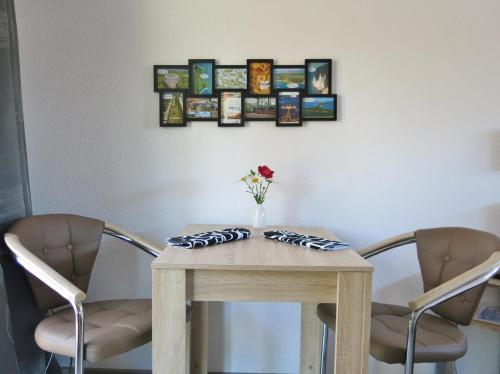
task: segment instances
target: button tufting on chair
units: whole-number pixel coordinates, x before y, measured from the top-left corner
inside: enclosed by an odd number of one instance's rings
[[[9,232],[18,236],[23,244],[39,257],[43,256],[43,260],[55,270],[68,279],[72,279],[74,284],[84,292],[87,291],[91,273],[100,245],[104,225],[103,221],[81,216],[62,214],[49,214],[51,215],[32,216],[17,222],[9,228]],[[32,275],[28,273],[28,281],[38,306],[42,309],[47,309],[65,305],[66,301],[49,287]],[[68,242],[72,247],[72,251],[67,250]],[[79,274],[78,278],[72,278],[71,274]]]
[[[486,281],[499,269],[500,238],[487,232],[465,228],[450,227],[419,230],[388,239],[378,244],[360,250],[359,254],[367,258],[394,248],[412,243],[416,243],[425,294],[409,303],[412,309],[406,307],[386,304],[372,303],[370,347],[370,354],[377,359],[390,364],[399,363],[405,365],[405,373],[413,373],[413,363],[418,362],[452,362],[464,355],[467,349],[467,339],[457,325],[469,325],[486,286]],[[317,315],[324,322],[321,373],[326,371],[326,347],[328,328],[335,329],[336,323],[336,304],[318,304]],[[412,337],[416,337],[414,350],[412,346]],[[433,295],[433,288],[442,287]],[[438,314],[421,313],[427,310]],[[463,289],[461,295],[455,293]]]
[[[103,301],[84,304],[85,320],[84,351],[85,359],[90,362],[97,362],[117,354],[126,352],[151,340],[151,300],[143,299],[123,300]],[[65,309],[41,321],[35,331],[35,338],[37,343],[43,350],[66,356],[74,357],[75,326],[73,309]]]
[[[84,304],[85,321],[84,350],[85,361],[97,362],[112,356],[126,352],[150,341],[152,328],[151,309],[151,299],[134,299],[132,300],[122,300],[102,301]],[[68,308],[42,320],[35,330],[35,339],[37,343],[43,350],[66,356],[74,357],[75,331],[74,313],[72,309]],[[187,322],[191,319],[192,308],[188,306],[186,315]]]
[[[404,362],[406,353],[406,343],[410,309],[406,307],[388,304],[372,303],[372,309],[370,349],[370,354],[378,360],[391,364]],[[465,335],[453,324],[442,318],[425,313],[420,319],[418,324],[415,354],[415,362],[453,361],[463,356],[467,349],[467,341]],[[336,311],[336,304],[318,304],[318,315],[320,319],[333,329],[335,325]]]
[[[411,311],[409,308],[385,304],[372,303],[372,328],[370,354],[377,359],[389,363],[400,363],[405,362],[408,325]],[[463,333],[452,323],[442,318],[425,313],[419,320],[418,325],[415,352],[415,362],[453,361],[465,354],[467,349],[467,340]]]
[[[116,227],[106,227],[102,221],[86,217],[66,214],[50,214],[25,218],[13,224],[4,236],[6,243],[18,261],[26,270],[27,279],[38,307],[43,311],[50,311],[71,304],[73,308],[69,307],[62,309],[41,321],[35,329],[35,339],[39,347],[46,351],[66,356],[75,357],[75,374],[83,374],[83,360],[97,362],[112,356],[123,353],[151,341],[152,331],[151,299],[121,300],[103,301],[81,304],[85,299],[93,266],[99,249],[103,232],[125,241],[155,257],[159,255],[162,249]],[[191,321],[192,307],[186,304],[186,322]]]

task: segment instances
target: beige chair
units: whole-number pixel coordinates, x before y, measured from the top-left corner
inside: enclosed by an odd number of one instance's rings
[[[6,243],[19,263],[28,271],[27,278],[37,305],[43,310],[47,311],[47,317],[38,324],[35,331],[35,339],[39,347],[46,351],[75,358],[75,374],[83,374],[83,360],[97,362],[112,356],[123,353],[151,341],[152,329],[152,312],[150,299],[115,300],[84,303],[94,262],[100,246],[102,234],[107,234],[125,241],[155,257],[159,255],[161,249],[148,242],[113,225],[91,218],[65,214],[53,214],[28,217],[17,222],[10,227],[4,237]],[[190,320],[191,308],[187,305],[187,321]],[[73,308],[65,308],[69,302]]]
[[[467,349],[467,339],[456,325],[468,325],[471,321],[486,286],[486,282],[500,270],[500,238],[487,232],[463,228],[436,228],[416,231],[398,236],[357,251],[362,257],[368,258],[393,248],[416,242],[418,256],[424,285],[424,293],[408,303],[409,307],[372,303],[370,354],[378,360],[391,364],[397,363],[405,365],[405,374],[412,374],[414,362],[453,362],[464,355]],[[323,345],[321,361],[321,374],[326,372],[326,348],[328,328],[335,329],[336,319],[335,304],[318,304],[317,315],[323,322]],[[423,313],[430,308],[436,315]]]

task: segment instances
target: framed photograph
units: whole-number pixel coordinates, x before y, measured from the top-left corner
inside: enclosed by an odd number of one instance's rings
[[[184,111],[185,106],[186,102],[186,91],[162,91],[159,95],[159,121],[161,127],[182,127],[186,126],[186,119]]]
[[[234,90],[230,91],[226,90],[222,90],[218,92],[219,106],[219,110],[218,127],[240,127],[244,126],[243,107],[243,91],[239,90]]]
[[[188,76],[188,66],[184,65],[154,65],[154,91],[158,92],[162,90],[187,90],[189,85]]]
[[[215,86],[215,59],[188,59],[189,79],[189,93],[190,97],[212,97],[216,95]]]
[[[337,94],[331,95],[312,95],[304,96],[302,100],[302,117],[304,121],[336,121],[337,117]]]
[[[305,90],[305,65],[279,65],[273,67],[273,89],[278,90]]]
[[[245,120],[254,121],[276,121],[276,96],[244,96],[244,116]]]
[[[185,112],[187,121],[216,121],[218,118],[218,98],[196,98],[188,97],[186,100],[186,108]]]
[[[247,87],[249,95],[271,95],[272,91],[273,73],[273,60],[271,59],[258,60],[252,59],[247,60],[247,64],[248,74],[247,72],[248,82]]]
[[[277,111],[276,126],[302,126],[301,108],[302,100],[302,95],[301,91],[279,91],[277,98]]]
[[[308,95],[326,95],[331,94],[332,70],[332,59],[305,59],[306,77],[306,90]]]
[[[244,65],[217,65],[215,68],[215,88],[221,90],[232,89],[247,90],[247,67]]]

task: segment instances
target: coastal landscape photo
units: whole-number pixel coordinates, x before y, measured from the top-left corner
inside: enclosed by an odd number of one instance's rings
[[[273,89],[305,89],[305,66],[297,67],[276,67],[275,65],[273,75]]]
[[[336,120],[336,98],[333,96],[327,96],[325,97],[304,97],[302,105],[302,113],[304,120],[311,119],[315,119]]]

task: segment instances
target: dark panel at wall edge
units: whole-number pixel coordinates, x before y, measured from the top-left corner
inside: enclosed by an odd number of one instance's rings
[[[27,154],[23,112],[22,99],[21,77],[19,55],[18,42],[17,27],[15,15],[14,0],[6,0],[6,8],[8,25],[11,65],[12,88],[14,99],[16,115],[16,123],[18,134],[18,145],[22,160],[20,166],[23,183],[23,192],[25,212],[25,216],[32,215],[32,209],[29,182],[29,177],[27,161]]]
[[[0,75],[1,103],[0,130],[5,137],[0,152],[2,159],[2,199],[0,206],[0,351],[1,371],[10,374],[39,374],[44,373],[48,356],[36,346],[33,334],[34,328],[43,316],[36,307],[22,270],[13,258],[9,255],[3,239],[4,230],[15,220],[31,214],[31,204],[24,127],[17,32],[14,5],[13,0],[0,0]],[[54,360],[46,373],[61,373],[57,361]]]

